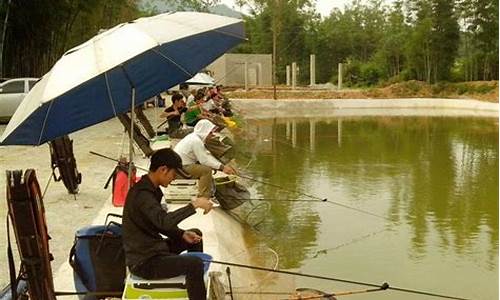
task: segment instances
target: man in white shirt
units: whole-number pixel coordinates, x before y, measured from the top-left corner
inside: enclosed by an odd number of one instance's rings
[[[229,166],[225,165],[215,158],[206,148],[204,144],[205,140],[211,135],[216,128],[216,126],[208,120],[204,119],[198,122],[194,128],[194,132],[185,137],[174,147],[174,151],[181,157],[184,169],[194,178],[199,179],[198,186],[198,197],[203,197],[210,198],[212,195],[212,184],[213,180],[212,175],[212,170],[218,170],[228,174],[236,174],[236,170]]]

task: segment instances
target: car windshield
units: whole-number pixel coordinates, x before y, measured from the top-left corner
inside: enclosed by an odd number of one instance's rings
[[[38,81],[39,80],[31,80],[28,82],[29,86],[29,90],[31,90]]]
[[[23,93],[24,91],[24,81],[14,81],[10,82],[6,82],[2,87],[2,91],[1,92],[2,94],[17,93]]]

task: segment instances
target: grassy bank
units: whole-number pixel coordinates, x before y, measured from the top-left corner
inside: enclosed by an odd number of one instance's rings
[[[498,81],[485,81],[454,83],[447,83],[429,84],[419,81],[408,81],[384,86],[351,89],[347,88],[342,90],[322,88],[298,87],[295,89],[285,86],[277,86],[277,97],[280,99],[368,99],[372,98],[376,99],[399,98],[439,98],[462,99],[471,99],[499,103]],[[240,88],[226,88],[226,95],[231,98],[254,98],[273,99],[273,90],[270,86],[266,88],[252,88],[246,92]]]

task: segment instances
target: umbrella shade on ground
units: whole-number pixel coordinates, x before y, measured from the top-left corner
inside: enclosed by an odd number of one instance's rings
[[[0,143],[4,145],[39,145],[64,135],[106,120],[131,110],[132,88],[135,87],[135,106],[140,105],[150,98],[169,88],[194,76],[197,72],[243,40],[245,36],[242,20],[204,13],[188,12],[177,12],[138,19],[128,23],[121,24],[99,34],[88,41],[66,52],[51,69],[34,87],[22,102],[4,131]]]

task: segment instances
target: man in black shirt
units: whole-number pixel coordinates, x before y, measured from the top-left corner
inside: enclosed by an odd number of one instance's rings
[[[175,277],[181,275],[186,275],[186,285],[189,299],[194,300],[206,299],[206,290],[203,278],[203,263],[200,258],[193,256],[180,256],[179,253],[185,250],[203,252],[201,231],[197,229],[185,230],[178,228],[177,223],[196,213],[195,208],[203,208],[206,215],[211,209],[213,204],[206,198],[194,198],[190,204],[171,212],[164,210],[160,203],[163,196],[160,186],[166,187],[176,176],[176,172],[182,172],[182,160],[172,149],[162,149],[155,152],[152,156],[148,174],[143,176],[128,192],[123,212],[123,240],[127,266],[132,274],[148,279],[158,279]],[[164,239],[161,235],[168,236]]]
[[[166,130],[170,137],[174,138],[178,138],[180,139],[192,132],[192,129],[186,129],[182,128],[183,124],[181,118],[182,113],[187,111],[186,105],[183,99],[183,95],[177,93],[171,96],[172,105],[166,109],[165,108],[164,112],[159,116],[167,118],[168,126]]]

